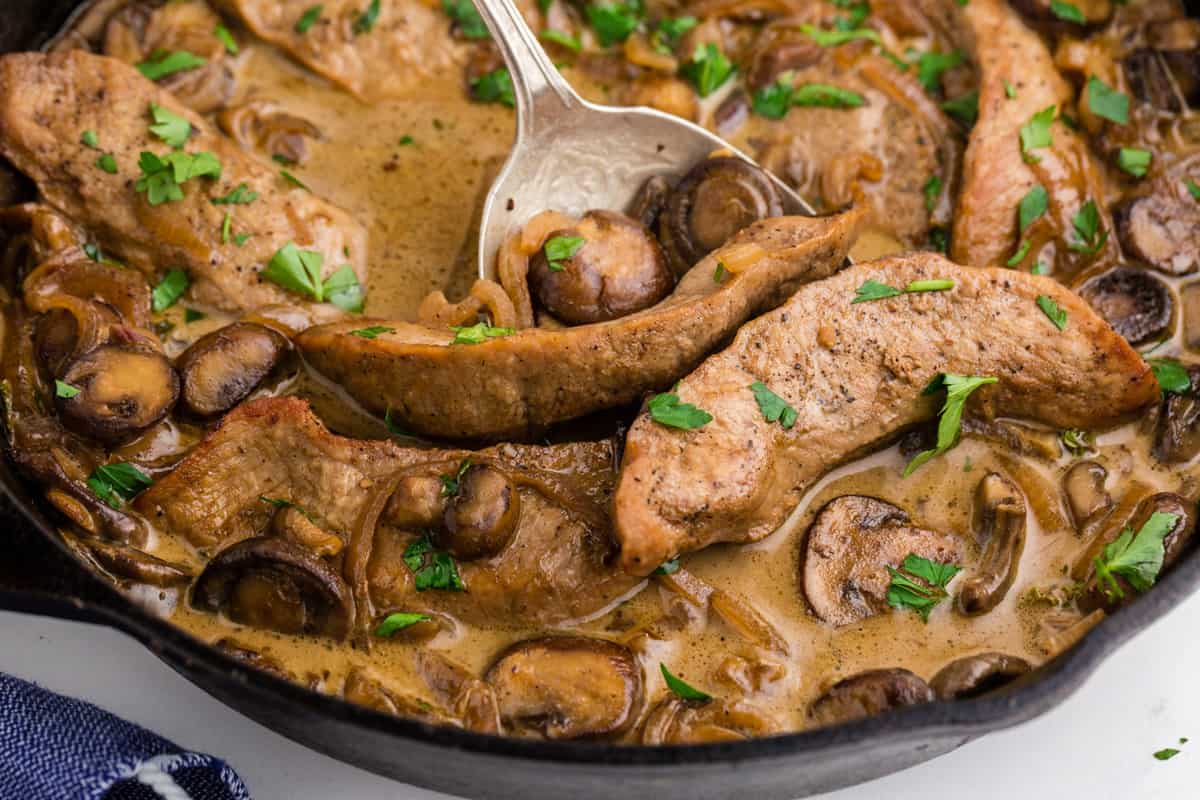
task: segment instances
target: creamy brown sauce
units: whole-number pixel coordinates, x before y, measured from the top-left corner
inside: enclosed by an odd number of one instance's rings
[[[906,459],[895,445],[836,468],[808,492],[784,528],[755,545],[713,547],[681,559],[685,570],[747,603],[768,621],[785,643],[781,652],[755,646],[711,609],[691,608],[682,624],[673,592],[653,577],[601,614],[552,628],[513,628],[501,619],[492,628],[462,624],[427,641],[373,640],[369,648],[254,629],[190,607],[179,591],[138,588],[136,596],[203,641],[227,638],[271,656],[318,690],[338,694],[351,667],[364,667],[391,688],[419,697],[428,693],[413,661],[416,648],[432,648],[480,676],[505,646],[548,631],[592,634],[633,646],[646,673],[646,708],[668,695],[657,671],[660,661],[686,680],[720,698],[743,698],[771,719],[774,731],[808,727],[808,706],[833,682],[867,669],[904,666],[927,680],[949,662],[966,655],[997,650],[1041,665],[1064,644],[1047,640],[1045,625],[1055,614],[1077,622],[1081,615],[1031,600],[1030,592],[1059,586],[1086,546],[1072,525],[1061,492],[1062,475],[1077,459],[1065,454],[1050,462],[1027,459],[968,435],[959,445],[906,479],[901,476]],[[229,105],[267,98],[321,130],[302,166],[288,167],[313,190],[367,225],[370,236],[367,316],[415,320],[420,300],[435,289],[460,298],[474,280],[478,210],[491,177],[506,154],[515,127],[511,109],[467,101],[458,69],[441,75],[402,97],[367,104],[308,71],[274,49],[240,32],[242,52],[235,62],[236,92]],[[1028,500],[1027,536],[1016,581],[997,609],[969,619],[942,602],[925,624],[914,612],[883,613],[838,629],[812,616],[803,597],[801,574],[805,531],[824,503],[844,494],[869,494],[900,506],[921,526],[962,536],[970,565],[977,559],[972,532],[972,499],[978,481],[992,469],[1013,477]],[[1195,500],[1200,487],[1200,466],[1161,466],[1150,453],[1153,432],[1144,420],[1101,434],[1093,460],[1105,466],[1115,502],[1136,481]],[[305,396],[333,431],[368,438],[385,438],[387,430],[337,389],[302,367],[258,393]],[[185,325],[178,307],[164,315],[176,325],[165,337],[172,353],[231,319],[206,308],[207,319]],[[193,426],[164,430],[128,449],[142,460],[195,442],[203,431]],[[204,559],[170,530],[156,530],[144,549],[164,559],[200,568]],[[749,691],[725,677],[737,657],[764,667],[774,678]],[[864,260],[901,248],[895,236],[881,229],[864,234],[852,254]],[[1184,353],[1185,326],[1176,321],[1172,338],[1155,349],[1154,355]],[[754,149],[763,127],[753,116],[733,140]],[[609,95],[587,76],[566,72],[598,100]],[[1187,278],[1169,280],[1176,295]],[[707,120],[720,98],[705,103]]]

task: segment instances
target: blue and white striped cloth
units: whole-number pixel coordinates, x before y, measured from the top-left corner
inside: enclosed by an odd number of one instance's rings
[[[0,673],[0,800],[250,800],[250,794],[237,774],[224,762],[211,756],[183,751],[173,743],[86,702],[57,695],[28,682]]]

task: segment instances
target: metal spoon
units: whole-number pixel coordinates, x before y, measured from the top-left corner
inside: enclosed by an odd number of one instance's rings
[[[616,108],[587,102],[574,91],[551,62],[511,0],[474,0],[475,5],[500,49],[511,76],[516,105],[517,131],[512,151],[488,193],[480,220],[479,273],[482,278],[495,278],[495,254],[504,240],[539,212],[550,209],[576,216],[591,208],[625,211],[644,181],[657,174],[678,175],[719,148],[753,163],[750,158],[701,126],[650,108]],[[776,176],[770,176],[782,193],[786,213],[814,214],[812,208]]]

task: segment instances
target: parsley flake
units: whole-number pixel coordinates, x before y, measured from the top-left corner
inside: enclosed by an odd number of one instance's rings
[[[1035,163],[1041,159],[1032,153],[1033,150],[1051,147],[1053,142],[1051,127],[1058,108],[1054,104],[1033,115],[1029,122],[1022,126],[1019,131],[1020,143],[1023,159],[1030,163]]]
[[[826,47],[838,46],[854,41],[864,40],[873,42],[881,45],[881,39],[878,33],[873,29],[855,28],[841,29],[830,31],[820,29],[810,24],[801,25],[801,30],[813,39],[819,46]]]
[[[1118,154],[1118,167],[1127,173],[1136,177],[1145,177],[1152,159],[1152,153],[1146,149],[1120,147]]]
[[[480,344],[490,339],[500,338],[512,335],[516,332],[514,328],[502,327],[495,327],[482,322],[472,326],[450,326],[455,335],[450,344]]]
[[[681,679],[672,674],[665,664],[660,662],[660,671],[669,690],[683,700],[702,702],[711,700],[712,696],[693,687]]]
[[[925,205],[927,212],[932,214],[934,210],[943,187],[943,182],[940,176],[935,175],[930,177],[923,187],[923,192],[925,200]]]
[[[1030,241],[1026,240],[1021,242],[1017,251],[1006,262],[1006,266],[1011,267],[1016,267],[1024,260],[1031,246]]]
[[[467,39],[485,39],[489,37],[489,32],[485,24],[471,0],[442,0],[442,9],[456,24],[458,32]]]
[[[396,612],[387,615],[374,630],[374,636],[381,638],[388,638],[402,630],[418,623],[433,619],[428,615],[419,613],[401,612]]]
[[[383,334],[394,333],[397,329],[386,326],[370,326],[365,328],[350,331],[349,334],[362,338],[372,340]]]
[[[859,107],[865,104],[863,96],[853,91],[825,84],[816,83],[802,84],[794,90],[791,97],[791,104],[797,106],[840,108],[852,108]]]
[[[1019,231],[1023,235],[1030,225],[1042,216],[1048,210],[1048,193],[1042,185],[1038,184],[1031,188],[1022,198],[1018,205],[1019,219]]]
[[[922,395],[930,395],[945,388],[947,393],[945,401],[940,411],[936,445],[933,449],[920,452],[912,459],[904,469],[903,476],[907,477],[932,458],[944,453],[952,448],[957,444],[961,427],[961,420],[967,398],[977,389],[984,385],[998,382],[998,378],[987,376],[963,376],[947,373],[941,373],[922,391]]]
[[[152,53],[150,59],[137,64],[136,68],[147,78],[155,81],[180,72],[197,68],[207,63],[205,59],[185,50]]]
[[[727,82],[735,70],[731,61],[721,51],[715,43],[698,44],[692,55],[691,60],[681,66],[680,73],[695,85],[700,96],[706,98]]]
[[[574,52],[579,52],[582,47],[581,41],[576,37],[565,32],[552,29],[545,29],[541,31],[540,36],[543,40],[557,44]]]
[[[258,193],[249,190],[246,183],[241,183],[225,195],[221,197],[211,198],[210,201],[213,205],[245,205],[253,202],[259,197]]]
[[[182,117],[155,103],[150,103],[150,111],[155,124],[149,126],[149,130],[170,146],[176,148],[183,147],[190,135],[192,129],[190,123]]]
[[[679,571],[680,567],[679,559],[675,558],[664,562],[654,570],[655,571],[651,574],[669,576]]]
[[[81,134],[80,141],[84,146],[94,149],[98,148],[98,137],[95,131],[88,129]]]
[[[1200,186],[1193,179],[1189,179],[1185,182],[1185,186],[1194,200],[1200,201]]]
[[[55,393],[56,397],[64,399],[70,399],[76,396],[80,393],[79,389],[61,380],[55,379]]]
[[[186,272],[177,268],[169,270],[158,284],[152,289],[152,310],[156,313],[160,313],[176,303],[185,292],[190,284],[190,280]]]
[[[921,54],[917,62],[918,72],[918,80],[928,92],[932,93],[939,90],[941,77],[943,73],[963,63],[965,57],[961,51],[956,50],[949,53],[926,52]]]
[[[648,409],[652,420],[664,426],[687,430],[692,430],[702,427],[712,421],[712,415],[692,404],[681,402],[677,394],[668,392],[655,395],[648,403]]]
[[[1092,435],[1087,431],[1079,429],[1069,429],[1062,431],[1059,438],[1064,448],[1073,456],[1082,456],[1094,449],[1094,444]]]
[[[886,596],[887,602],[895,609],[916,611],[926,623],[932,609],[949,597],[946,586],[961,570],[960,566],[936,562],[911,553],[906,556],[899,569],[887,566],[891,579]]]
[[[1017,92],[1014,86],[1006,79],[1003,82],[1005,94],[1008,99],[1015,99],[1017,96]]]
[[[1082,11],[1072,3],[1061,0],[1051,0],[1050,5],[1050,9],[1053,15],[1062,20],[1078,24],[1086,24],[1086,19]]]
[[[1153,756],[1156,760],[1162,761],[1166,761],[1180,754],[1180,750],[1176,748],[1164,748],[1154,753]]]
[[[515,97],[511,77],[507,68],[500,68],[470,81],[471,94],[474,99],[481,102],[496,102],[511,108],[515,107]]]
[[[1162,392],[1166,393],[1183,394],[1189,391],[1192,387],[1190,375],[1187,369],[1177,360],[1169,358],[1153,358],[1147,360]]]
[[[575,256],[585,243],[585,238],[577,236],[555,236],[547,240],[543,247],[543,252],[547,260],[547,265],[550,270],[557,272],[565,269],[563,262]]]
[[[203,176],[218,179],[221,174],[221,164],[215,155],[207,151],[191,154],[180,151],[174,151],[161,157],[147,151],[141,151],[138,163],[142,173],[135,184],[135,189],[146,193],[149,204],[155,206],[163,203],[184,199],[181,185],[190,179]]]
[[[631,2],[597,3],[587,5],[585,11],[587,18],[602,46],[607,47],[625,40],[637,28],[641,21],[641,3],[637,0]]]
[[[1111,601],[1124,598],[1124,592],[1116,577],[1121,577],[1140,594],[1148,591],[1154,584],[1163,565],[1165,539],[1174,529],[1179,519],[1178,515],[1155,511],[1135,535],[1131,528],[1127,528],[1112,542],[1105,546],[1102,553],[1094,561],[1097,583]]]
[[[114,509],[120,509],[126,501],[131,500],[146,488],[153,484],[153,480],[134,465],[125,461],[97,466],[87,480],[87,485],[98,498]]]
[[[218,23],[214,29],[213,34],[222,44],[225,48],[228,54],[236,56],[239,52],[239,46],[230,31],[222,24]]]
[[[442,484],[441,493],[441,497],[453,497],[459,494],[463,477],[472,464],[469,458],[463,460],[453,475],[438,475]]]
[[[359,35],[366,34],[372,31],[378,20],[381,9],[381,0],[371,0],[366,9],[362,11],[353,22],[352,29],[355,35]]]
[[[458,572],[457,565],[449,553],[436,551],[428,535],[410,544],[403,553],[402,559],[414,575],[414,585],[417,592],[429,590],[465,591],[465,586]]]
[[[1054,299],[1046,295],[1039,295],[1036,299],[1036,304],[1057,328],[1061,331],[1067,327],[1068,316],[1066,311],[1060,307]]]
[[[1086,90],[1087,103],[1090,110],[1098,116],[1118,124],[1124,124],[1128,123],[1129,105],[1129,99],[1127,95],[1109,86],[1096,76],[1092,74],[1087,81]]]
[[[1088,200],[1072,218],[1072,224],[1078,240],[1068,244],[1069,249],[1090,255],[1099,251],[1106,243],[1108,236],[1108,232],[1101,229],[1099,211],[1094,201]]]
[[[651,37],[651,44],[660,52],[664,54],[672,54],[675,48],[684,35],[698,24],[698,19],[693,16],[683,16],[676,18],[665,18],[659,21]]]
[[[98,168],[109,174],[116,174],[118,171],[118,166],[114,156],[108,152],[98,157],[95,164]]]
[[[942,110],[969,127],[974,125],[978,116],[978,107],[979,95],[977,90],[972,90],[962,96],[943,102],[940,106]]]
[[[328,302],[343,310],[357,312],[362,310],[364,299],[364,291],[350,265],[343,265],[322,282],[323,255],[316,251],[302,251],[292,242],[288,242],[273,255],[266,268],[259,273],[261,277],[292,291],[308,296],[317,302]]]
[[[928,279],[913,281],[901,289],[873,280],[867,280],[856,289],[856,294],[851,304],[874,301],[909,293],[915,293],[945,291],[953,288],[955,284],[952,279]]]
[[[317,4],[306,9],[297,21],[294,27],[295,31],[300,34],[305,34],[319,19],[323,11],[323,4]]]
[[[781,397],[773,392],[762,381],[754,381],[749,387],[764,418],[769,422],[779,422],[784,429],[791,429],[797,420],[798,416],[797,411]]]
[[[280,169],[279,172],[281,178],[286,182],[296,187],[306,191],[310,191],[308,186],[290,172],[284,169]]]

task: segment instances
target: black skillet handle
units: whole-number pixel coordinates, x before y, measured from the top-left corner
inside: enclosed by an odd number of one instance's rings
[[[104,585],[45,535],[6,497],[0,494],[0,609],[110,625],[113,617],[106,612],[112,605],[114,592]]]

